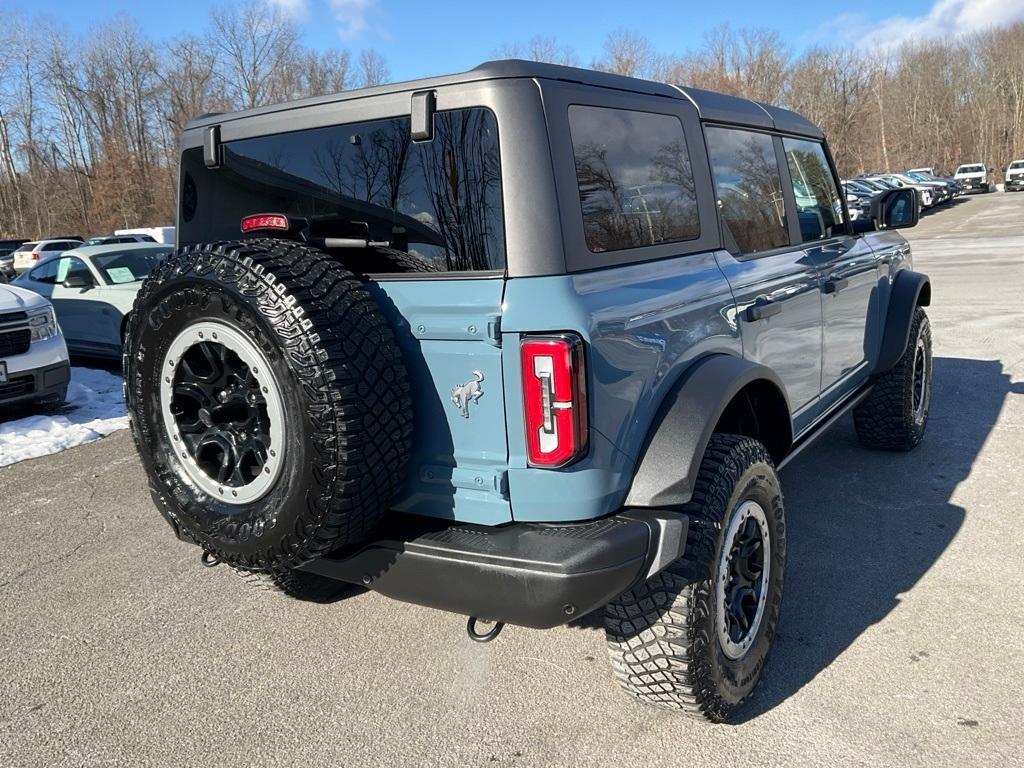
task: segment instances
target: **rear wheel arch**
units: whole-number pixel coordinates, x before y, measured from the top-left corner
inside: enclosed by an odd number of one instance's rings
[[[729,354],[715,354],[695,362],[666,395],[650,426],[625,503],[628,507],[657,507],[681,505],[689,501],[706,447],[715,433],[725,432],[751,437],[763,442],[776,464],[784,458],[792,445],[792,424],[788,402],[781,381],[771,369]]]

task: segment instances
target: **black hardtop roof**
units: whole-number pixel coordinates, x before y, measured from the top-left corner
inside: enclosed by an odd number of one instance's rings
[[[501,79],[522,78],[558,80],[592,86],[676,99],[685,98],[694,104],[703,120],[779,131],[823,139],[823,132],[813,123],[795,112],[743,98],[685,86],[676,86],[599,71],[517,59],[487,61],[467,72],[395,83],[305,99],[230,113],[217,113],[200,116],[187,124],[186,131],[231,121],[303,107],[368,98],[381,95],[428,90],[442,86]]]

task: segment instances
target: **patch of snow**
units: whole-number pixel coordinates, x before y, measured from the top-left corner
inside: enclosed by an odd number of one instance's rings
[[[0,423],[0,467],[55,453],[99,439],[115,431],[128,428],[128,418],[123,397],[121,376],[106,371],[81,367],[72,367],[66,405],[55,413],[34,415]]]

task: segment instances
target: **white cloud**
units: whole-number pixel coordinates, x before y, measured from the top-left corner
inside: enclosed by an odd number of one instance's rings
[[[342,39],[349,40],[363,36],[371,28],[371,18],[377,14],[376,0],[330,0],[330,5],[334,16],[338,23],[338,32]]]
[[[281,9],[284,13],[293,18],[304,18],[308,13],[308,0],[268,0],[271,4]]]
[[[936,0],[928,12],[917,16],[896,16],[874,19],[863,14],[843,14],[820,28],[815,41],[821,43],[823,37],[840,37],[861,47],[890,47],[906,41],[954,36],[1000,26],[1019,20],[1024,20],[1024,0]]]

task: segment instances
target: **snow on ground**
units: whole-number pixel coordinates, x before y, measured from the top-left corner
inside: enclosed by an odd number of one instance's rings
[[[0,413],[0,467],[26,460],[55,453],[96,440],[118,430],[128,428],[128,419],[122,391],[122,379],[119,375],[101,370],[72,366],[67,402],[63,408],[51,414],[30,415],[18,418],[18,412],[8,409]]]

